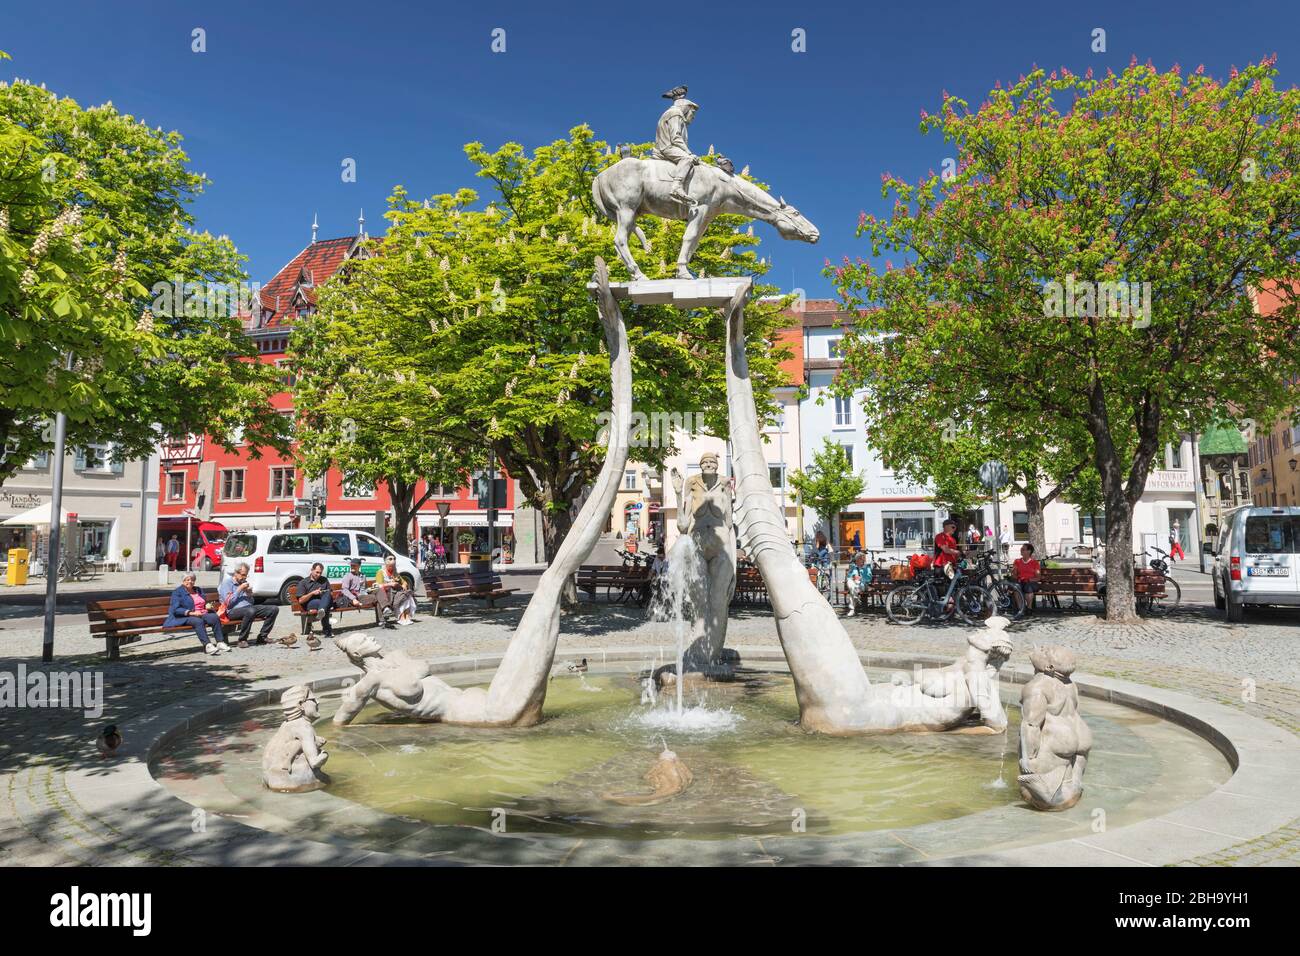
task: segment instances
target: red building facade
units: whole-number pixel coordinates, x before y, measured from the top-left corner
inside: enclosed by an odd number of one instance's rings
[[[189,516],[222,524],[231,529],[288,527],[306,520],[295,515],[295,504],[323,494],[325,505],[324,527],[376,530],[377,520],[394,521],[387,487],[355,486],[335,468],[319,479],[309,479],[293,459],[266,449],[255,459],[244,446],[229,453],[207,436],[191,436],[189,440],[160,448],[159,533],[164,538],[178,530]],[[289,417],[293,412],[286,352],[293,322],[315,312],[315,288],[333,275],[347,260],[363,254],[360,236],[311,242],[259,290],[260,309],[245,319],[246,333],[257,346],[259,362],[285,366],[285,390],[271,399],[274,408]],[[486,542],[488,517],[478,498],[468,488],[441,488],[423,505],[409,532],[439,530],[438,502],[447,503],[446,535],[449,546],[453,535],[468,529]],[[510,480],[496,481],[497,541],[513,527],[514,489]],[[422,483],[415,496],[420,497],[425,489]]]

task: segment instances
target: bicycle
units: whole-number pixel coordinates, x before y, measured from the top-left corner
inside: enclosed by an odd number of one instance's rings
[[[1004,577],[1004,571],[1000,562],[995,562],[993,552],[985,552],[976,559],[970,573],[976,582],[990,591],[996,599],[997,603],[996,613],[1013,621],[1020,619],[1024,615],[1027,605],[1027,600],[1018,582],[1013,581]]]
[[[810,571],[815,570],[815,575],[810,575],[817,590],[827,597],[827,600],[833,603],[833,577],[830,562],[809,558],[805,563],[805,567]]]
[[[885,602],[885,611],[892,623],[911,627],[927,617],[937,621],[949,621],[955,615],[968,625],[978,625],[991,616],[996,608],[996,599],[988,589],[971,582],[962,571],[955,569],[952,577],[946,580],[946,589],[941,592],[938,585],[946,575],[941,567],[922,572],[917,583],[901,586],[890,592]]]
[[[1149,560],[1147,567],[1160,575],[1158,586],[1145,589],[1135,595],[1135,605],[1139,612],[1155,616],[1160,616],[1179,606],[1181,601],[1181,588],[1177,581],[1168,574],[1170,554],[1157,547],[1152,546],[1151,550],[1156,553],[1156,557]],[[1147,552],[1134,553],[1135,581],[1143,569],[1139,561],[1148,557]],[[1098,596],[1104,603],[1106,596],[1106,585],[1104,581],[1098,585]]]
[[[65,581],[83,581],[94,577],[94,568],[82,558],[75,558],[64,555],[60,560],[58,572],[59,579]]]

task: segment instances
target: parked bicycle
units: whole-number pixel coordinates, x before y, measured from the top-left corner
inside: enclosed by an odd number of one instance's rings
[[[974,560],[968,572],[975,582],[989,590],[996,599],[997,614],[1013,621],[1022,617],[1028,604],[1019,583],[1004,576],[1005,572],[1000,561],[995,560],[993,552],[989,551],[981,554]]]
[[[59,579],[65,581],[81,581],[88,580],[94,577],[95,569],[91,564],[82,558],[65,555],[60,558],[59,573]]]
[[[1169,564],[1170,554],[1157,547],[1152,546],[1150,550],[1157,554],[1147,562],[1147,568],[1155,571],[1160,575],[1159,587],[1149,588],[1136,595],[1135,602],[1138,612],[1156,616],[1160,616],[1179,606],[1181,599],[1181,588],[1178,582],[1169,575]],[[1142,561],[1148,558],[1147,552],[1134,553],[1134,570],[1135,578],[1142,569]],[[1104,602],[1106,598],[1106,584],[1103,578],[1098,585],[1098,597]]]
[[[962,571],[955,569],[950,578],[942,567],[921,571],[914,583],[901,586],[890,592],[885,603],[886,613],[892,623],[911,626],[928,617],[935,621],[950,621],[955,615],[968,625],[977,625],[993,615],[998,602],[990,590],[976,583]]]

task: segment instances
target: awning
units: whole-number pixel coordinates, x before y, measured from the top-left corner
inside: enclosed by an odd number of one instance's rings
[[[274,516],[229,516],[217,515],[209,519],[212,523],[220,524],[232,531],[236,531],[260,529],[275,529],[276,525]],[[281,527],[285,527],[289,522],[289,517],[282,518]],[[196,528],[200,522],[196,519],[194,523]]]
[[[1,521],[0,524],[8,526],[29,526],[46,527],[50,526],[51,510],[51,502],[47,502]],[[116,519],[110,517],[73,512],[81,520],[111,521]],[[60,508],[60,524],[66,524],[68,520],[68,509]]]

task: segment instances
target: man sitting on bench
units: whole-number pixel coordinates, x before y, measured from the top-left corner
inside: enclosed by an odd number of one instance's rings
[[[298,601],[300,610],[309,616],[316,616],[321,624],[322,630],[326,638],[332,638],[332,626],[330,618],[331,598],[331,584],[324,571],[322,562],[314,562],[308,577],[298,583]],[[310,632],[306,642],[313,651],[321,646],[320,639]]]
[[[254,605],[252,587],[247,581],[249,566],[245,563],[240,563],[229,577],[219,585],[218,594],[220,602],[225,605],[226,618],[233,623],[238,623],[238,647],[245,648],[249,647],[248,639],[254,620],[263,621],[255,642],[260,645],[266,644],[278,616],[278,606],[271,604]]]
[[[1040,564],[1037,560],[1033,558],[1034,548],[1032,544],[1027,543],[1021,546],[1021,556],[1012,563],[1017,582],[1026,600],[1026,613],[1032,613],[1035,606],[1037,592],[1041,575]]]
[[[367,580],[361,570],[362,560],[354,557],[350,563],[350,570],[341,580],[341,587],[334,600],[335,606],[344,607],[373,607],[376,602],[376,596],[370,593],[367,587]]]

